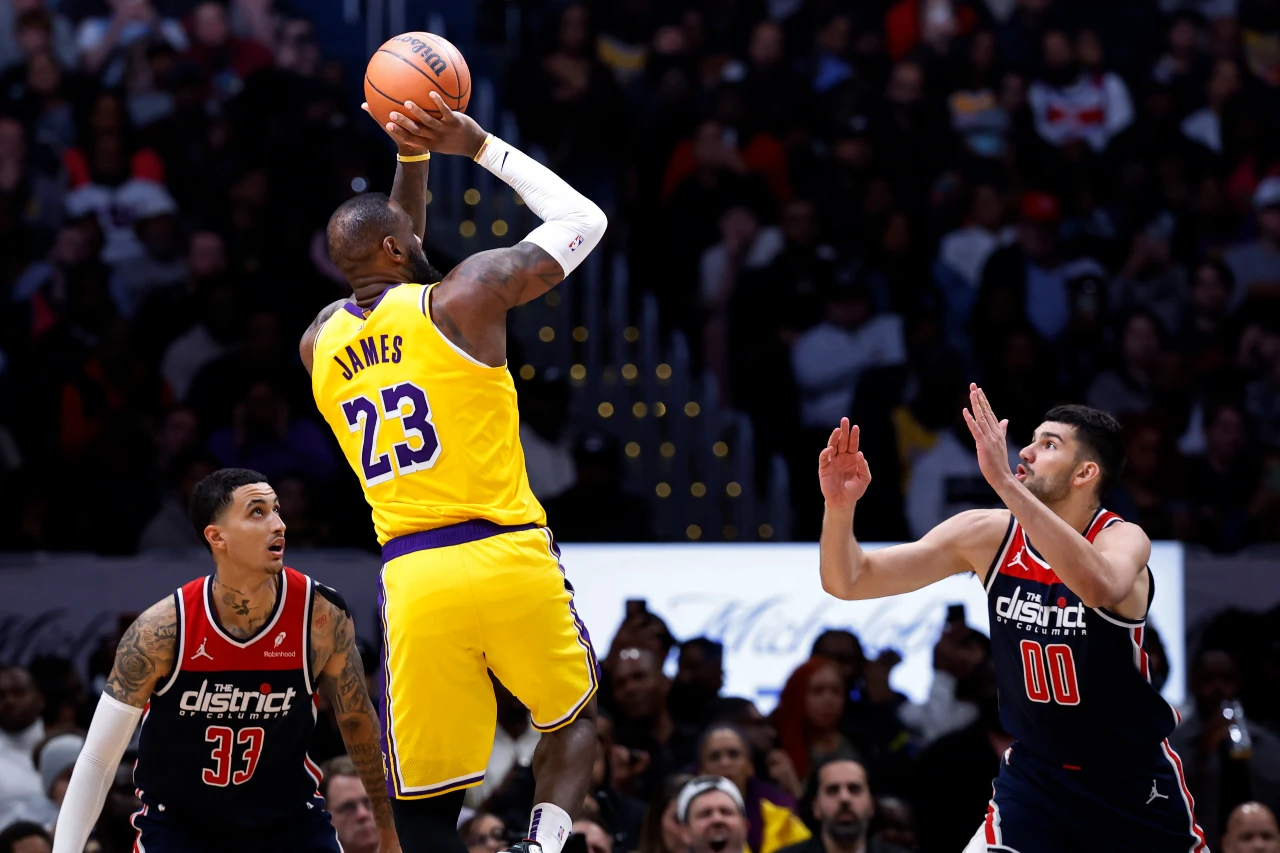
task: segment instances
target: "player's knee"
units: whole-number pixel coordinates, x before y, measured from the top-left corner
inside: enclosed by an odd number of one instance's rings
[[[466,849],[458,835],[457,824],[466,791],[459,790],[441,795],[412,800],[394,800],[392,804],[396,826],[403,851],[461,851]]]

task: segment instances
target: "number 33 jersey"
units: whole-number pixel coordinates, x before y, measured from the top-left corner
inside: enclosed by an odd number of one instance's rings
[[[999,685],[1000,716],[1004,728],[1025,748],[1047,760],[1072,767],[1122,764],[1159,755],[1163,741],[1177,725],[1178,715],[1150,682],[1149,639],[1145,620],[1128,619],[1103,608],[1088,608],[1036,550],[1018,521],[1013,517],[986,582],[993,654]],[[1122,521],[1116,514],[1099,509],[1083,535],[1091,542],[1104,528]],[[1155,594],[1155,579],[1151,578],[1148,607]]]
[[[316,585],[309,577],[285,567],[273,613],[255,634],[242,640],[229,635],[219,624],[212,599],[213,577],[195,579],[174,592],[180,629],[174,670],[162,680],[145,709],[133,779],[148,812],[155,811],[192,824],[211,824],[222,830],[268,826],[293,820],[324,806],[317,794],[321,770],[306,756],[316,722],[315,674],[310,671],[310,626]]]
[[[327,320],[315,341],[312,387],[317,407],[331,427],[350,466],[362,482],[380,545],[403,535],[483,518],[500,525],[545,524],[545,514],[529,486],[519,432],[516,389],[507,368],[485,366],[447,339],[430,318],[430,298],[437,285],[403,284],[390,288],[367,310],[349,302]]]

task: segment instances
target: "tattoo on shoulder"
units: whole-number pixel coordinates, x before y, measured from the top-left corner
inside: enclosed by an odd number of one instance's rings
[[[462,276],[479,288],[486,291],[509,306],[519,304],[523,293],[530,284],[544,292],[563,280],[564,274],[560,264],[547,251],[533,243],[522,242],[510,248],[480,253],[474,256],[460,268]]]
[[[159,679],[168,675],[174,663],[180,626],[173,600],[169,598],[149,608],[127,629],[118,646],[112,671],[106,684],[104,692],[121,702],[139,707],[144,706]]]

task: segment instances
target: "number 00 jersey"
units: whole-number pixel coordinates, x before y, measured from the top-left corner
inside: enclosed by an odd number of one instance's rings
[[[219,626],[212,599],[212,577],[193,580],[174,592],[180,632],[174,669],[149,701],[141,728],[134,777],[140,798],[149,809],[197,824],[211,824],[221,830],[264,828],[294,820],[324,806],[316,791],[322,774],[306,754],[316,722],[314,674],[310,672],[310,628],[315,586],[311,578],[285,567],[273,615],[253,637],[238,641]]]
[[[1162,743],[1177,725],[1178,714],[1150,683],[1145,620],[1130,620],[1102,608],[1089,608],[1062,582],[1028,539],[1019,522],[1013,517],[987,580],[992,647],[998,680],[1002,726],[1027,749],[1047,760],[1072,767],[1110,765],[1159,757]],[[1091,543],[1104,528],[1123,520],[1113,513],[1099,509],[1084,534]],[[1151,578],[1148,605],[1155,596],[1155,580]]]
[[[367,312],[349,303],[326,321],[315,342],[312,384],[316,405],[331,427],[351,467],[361,480],[380,544],[399,536],[483,518],[503,526],[545,523],[545,515],[528,482],[521,442],[515,385],[506,367],[488,367],[460,350],[435,327],[428,310],[433,285],[403,284],[387,289]]]

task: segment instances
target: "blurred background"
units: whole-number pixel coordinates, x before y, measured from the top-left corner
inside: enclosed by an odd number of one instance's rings
[[[1191,786],[1212,843],[1238,802],[1280,799],[1280,654],[1280,120],[1280,0],[613,0],[609,2],[354,0],[1,0],[0,14],[0,526],[0,662],[22,666],[0,671],[0,827],[16,816],[47,822],[50,788],[31,752],[47,735],[84,726],[124,618],[207,565],[184,512],[193,484],[221,465],[255,467],[279,490],[294,564],[363,601],[378,563],[366,504],[314,406],[294,344],[319,308],[349,291],[324,252],[323,228],[333,208],[356,192],[390,189],[393,146],[359,109],[363,63],[388,36],[417,28],[445,35],[465,53],[475,82],[469,114],[557,171],[610,214],[606,241],[564,285],[511,315],[509,336],[530,477],[558,538],[570,543],[676,543],[695,589],[735,594],[729,556],[705,543],[813,542],[822,516],[814,458],[841,414],[859,423],[876,479],[856,518],[859,538],[883,542],[914,538],[958,510],[995,505],[959,415],[968,381],[981,381],[1019,448],[1050,405],[1081,401],[1113,413],[1124,425],[1130,465],[1106,505],[1167,543],[1172,581],[1159,586],[1178,614],[1173,695],[1186,705],[1183,752],[1201,756]],[[837,711],[826,724],[784,704],[783,678],[743,676],[757,694],[720,699],[724,664],[756,647],[731,632],[758,587],[718,618],[678,616],[676,598],[623,620],[628,581],[583,550],[606,583],[594,629],[608,673],[604,706],[634,687],[645,716],[614,712],[601,735],[600,817],[616,851],[636,850],[647,797],[660,845],[664,779],[704,765],[708,722],[732,720],[745,738],[742,786],[768,783],[796,820],[819,824],[803,793],[813,753],[795,733],[821,730],[863,763],[882,805],[873,824],[882,844],[954,851],[981,818],[994,765],[981,614],[953,624],[938,601],[923,623],[928,641],[883,631],[861,649],[859,620],[836,612],[788,610],[788,641],[771,645],[802,695],[834,668]],[[535,223],[517,196],[463,157],[432,160],[427,255],[444,271],[474,251],[517,242]],[[470,802],[509,817],[524,807],[518,775],[528,738],[518,711],[508,715],[511,783]],[[1220,707],[1239,699],[1253,735],[1250,755],[1230,751]],[[779,557],[778,596],[817,580],[809,557]],[[112,823],[100,835],[105,850],[133,836]],[[893,674],[915,653],[921,678]],[[479,846],[498,829],[466,826]],[[130,811],[127,779],[116,812]]]

